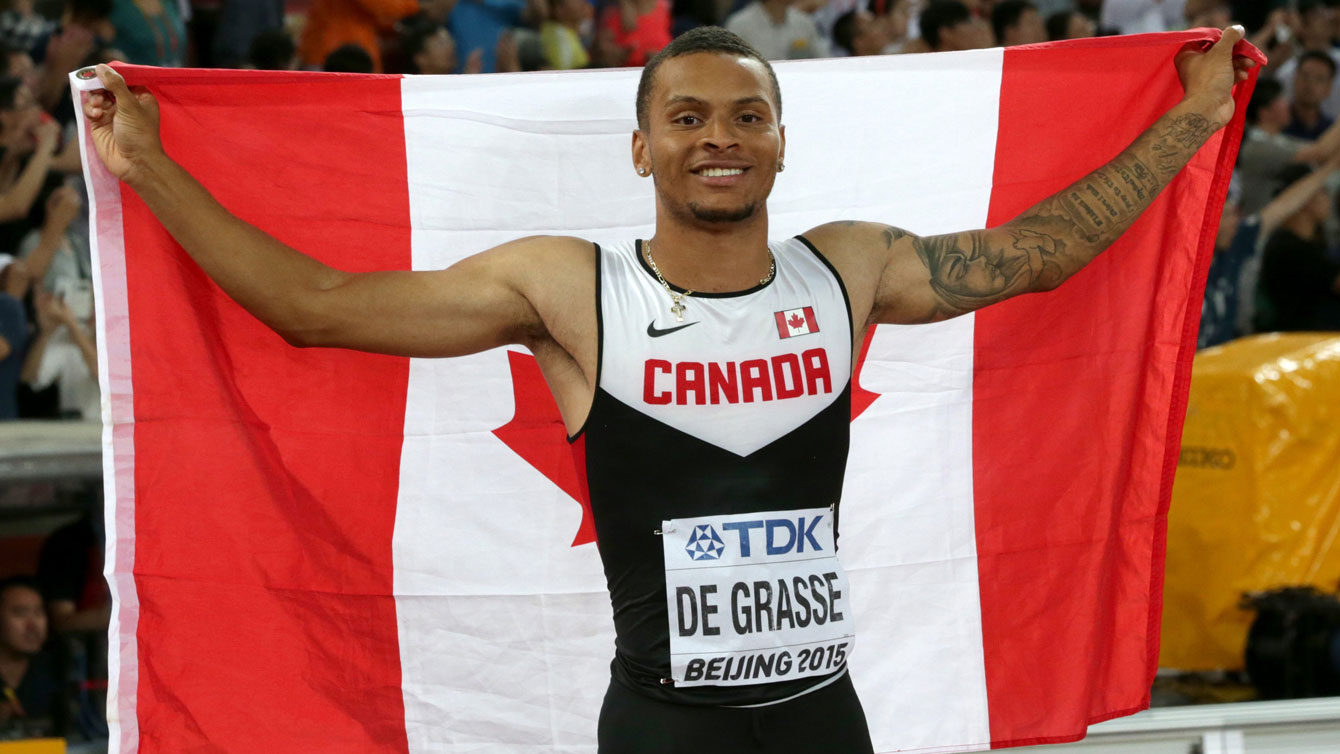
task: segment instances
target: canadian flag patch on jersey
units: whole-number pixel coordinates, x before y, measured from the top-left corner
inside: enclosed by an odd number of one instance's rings
[[[805,307],[775,312],[775,316],[779,337],[786,338],[812,333],[820,331],[812,307]]]

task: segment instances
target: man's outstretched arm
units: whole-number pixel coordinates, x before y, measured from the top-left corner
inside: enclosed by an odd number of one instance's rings
[[[97,72],[106,90],[90,92],[83,106],[98,154],[113,175],[127,183],[200,267],[233,299],[293,345],[341,347],[397,355],[429,357],[463,355],[510,343],[532,344],[545,337],[545,328],[533,299],[545,276],[555,269],[581,269],[581,262],[592,257],[591,246],[574,238],[537,237],[512,242],[467,259],[445,270],[428,272],[391,271],[353,274],[334,269],[289,247],[231,214],[193,177],[165,154],[159,141],[157,104],[148,92],[132,92],[118,73],[104,65]]]
[[[1049,197],[997,228],[932,236],[917,236],[897,228],[869,223],[834,223],[811,231],[820,249],[850,250],[849,269],[859,270],[862,264],[876,281],[868,323],[922,323],[948,319],[1023,293],[1054,289],[1118,239],[1146,209],[1208,139],[1231,119],[1234,107],[1231,90],[1235,82],[1245,79],[1253,61],[1233,58],[1232,47],[1243,36],[1239,27],[1231,27],[1209,51],[1179,54],[1178,67],[1187,95],[1114,159],[1055,195]]]

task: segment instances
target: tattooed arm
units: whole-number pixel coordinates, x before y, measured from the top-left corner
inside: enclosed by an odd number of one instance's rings
[[[812,230],[812,239],[823,249],[834,249],[845,279],[875,280],[866,290],[853,291],[853,306],[869,302],[867,323],[925,323],[950,318],[1020,294],[1054,289],[1118,239],[1138,218],[1216,130],[1226,124],[1233,114],[1232,85],[1245,77],[1249,61],[1233,62],[1231,49],[1242,33],[1232,27],[1209,52],[1184,53],[1179,65],[1187,96],[1111,161],[1003,225],[992,229],[922,237],[893,227],[867,223],[835,223]]]

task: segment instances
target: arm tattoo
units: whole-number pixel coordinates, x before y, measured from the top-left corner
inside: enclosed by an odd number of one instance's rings
[[[1055,288],[1118,239],[1148,207],[1216,129],[1203,115],[1169,112],[1120,155],[1062,191],[1042,201],[1013,220],[993,230],[913,238],[913,247],[929,272],[930,286],[938,302],[926,321],[971,311],[1020,293]],[[903,236],[885,231],[886,245]]]
[[[1041,280],[1058,277],[1062,271],[1059,261],[1065,256],[1066,242],[1050,234],[1021,228],[993,234],[978,232],[914,238],[913,245],[919,257],[930,273],[930,284],[939,302],[936,311],[954,313],[971,311],[1030,289]]]

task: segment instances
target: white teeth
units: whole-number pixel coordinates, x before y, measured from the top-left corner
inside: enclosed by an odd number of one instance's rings
[[[701,170],[700,174],[706,177],[719,177],[737,175],[744,173],[743,169],[735,168],[709,168]]]

